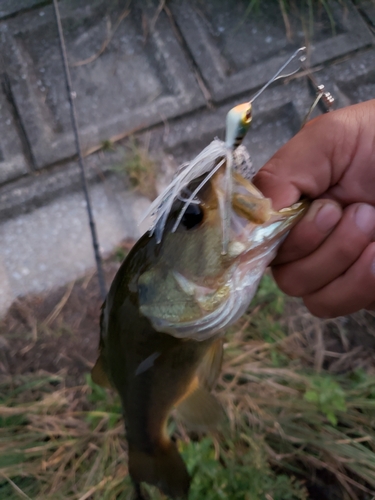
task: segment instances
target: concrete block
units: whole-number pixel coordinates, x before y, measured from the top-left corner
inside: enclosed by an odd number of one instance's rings
[[[175,37],[166,15],[162,12],[154,22],[154,12],[132,5],[129,12],[117,27],[116,23],[123,12],[116,2],[81,0],[73,1],[59,1],[76,100],[77,112],[83,148],[88,149],[112,138],[165,121],[170,118],[203,106],[205,101],[181,48]],[[17,16],[0,24],[2,43],[0,47],[5,59],[5,69],[9,77],[18,112],[31,146],[37,169],[69,157],[75,153],[69,109],[64,79],[53,6],[49,5]],[[104,42],[110,38],[110,42],[103,53],[99,54]]]
[[[64,196],[82,189],[80,169],[76,160],[62,165],[57,165],[47,170],[40,171],[11,183],[4,186],[0,187],[0,222],[32,211],[54,200],[60,196]],[[106,176],[119,157],[118,153],[104,155],[92,155],[85,160],[85,169],[88,182],[91,184]],[[119,183],[126,189],[123,182]]]
[[[290,14],[290,19],[293,36],[292,40],[288,40],[279,6],[265,2],[261,3],[258,12],[245,13],[249,5],[245,2],[240,2],[207,0],[203,3],[198,1],[173,0],[170,5],[172,11],[194,59],[200,70],[206,83],[211,91],[215,101],[219,101],[239,93],[247,92],[249,99],[254,90],[264,84],[286,60],[295,49],[305,44],[305,34],[301,29],[301,23]],[[309,44],[309,64],[314,65],[326,62],[372,44],[373,38],[366,24],[351,2],[329,2],[329,7],[336,24],[334,33],[325,9],[321,9],[319,16],[315,21],[313,37]]]
[[[7,278],[0,281],[0,303],[9,304],[9,299],[4,298],[18,296],[33,292],[39,292],[63,284],[80,276],[89,269],[94,267],[94,258],[84,198],[81,193],[74,193],[58,199],[48,205],[2,223],[0,227],[0,272]],[[116,182],[98,183],[91,191],[100,247],[103,254],[110,252],[123,238],[132,238],[140,236],[138,222],[149,204],[148,200],[122,191]]]

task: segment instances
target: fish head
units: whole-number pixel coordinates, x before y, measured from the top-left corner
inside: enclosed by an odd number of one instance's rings
[[[154,246],[155,250],[149,265],[140,275],[138,281],[138,296],[140,312],[149,319],[156,330],[181,338],[204,340],[213,336],[232,323],[244,313],[255,293],[260,280],[267,266],[273,259],[278,246],[288,231],[305,212],[308,203],[302,202],[277,212],[273,210],[271,200],[266,198],[251,182],[238,173],[233,172],[229,211],[226,204],[227,182],[226,166],[225,162],[202,187],[195,197],[191,197],[202,183],[202,177],[193,180],[174,201],[168,216],[160,243]],[[223,253],[223,229],[227,224],[228,248]]]

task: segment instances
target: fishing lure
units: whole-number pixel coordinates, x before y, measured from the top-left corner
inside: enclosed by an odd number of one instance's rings
[[[149,231],[150,237],[155,233],[157,242],[160,243],[168,216],[175,200],[179,199],[191,181],[206,174],[200,184],[183,200],[184,204],[171,232],[176,231],[188,207],[193,203],[199,203],[196,197],[203,187],[226,162],[226,173],[225,192],[220,204],[222,214],[223,226],[222,253],[226,256],[228,249],[233,178],[233,170],[238,170],[241,164],[245,163],[245,170],[251,171],[250,157],[242,143],[252,121],[252,104],[263,92],[269,85],[278,79],[290,76],[297,72],[306,58],[306,47],[301,47],[284,63],[276,73],[248,102],[237,105],[228,112],[226,119],[226,131],[225,142],[216,138],[197,156],[190,162],[181,166],[175,177],[162,194],[154,200],[144,217],[150,216],[154,219]],[[300,63],[298,68],[290,73],[281,75],[285,68],[297,58]]]

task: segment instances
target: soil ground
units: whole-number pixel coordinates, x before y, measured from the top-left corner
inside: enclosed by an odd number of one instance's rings
[[[91,369],[97,357],[99,338],[99,318],[102,301],[95,272],[91,272],[79,280],[45,294],[23,297],[14,302],[6,316],[0,323],[0,375],[16,375],[44,371],[50,373],[64,372],[67,386],[81,384],[83,375]],[[120,264],[120,260],[132,246],[132,242],[126,241],[118,249],[116,255],[111,257],[104,262],[105,277],[108,287],[111,282]]]

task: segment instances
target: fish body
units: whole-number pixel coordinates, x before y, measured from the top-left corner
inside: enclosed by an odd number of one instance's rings
[[[129,471],[134,483],[146,482],[157,486],[166,494],[174,498],[186,498],[189,487],[190,479],[184,463],[178,452],[175,444],[168,436],[166,430],[167,419],[173,407],[183,400],[188,401],[190,396],[192,408],[187,405],[186,412],[190,421],[198,420],[198,425],[208,427],[217,421],[221,412],[220,406],[208,391],[211,387],[210,374],[215,378],[221,363],[221,342],[211,338],[202,342],[188,339],[179,339],[163,332],[156,331],[149,319],[140,312],[139,301],[139,279],[152,265],[160,250],[154,239],[145,234],[133,248],[115,278],[102,311],[101,328],[100,357],[93,371],[93,379],[102,385],[114,387],[119,394],[124,412],[125,425],[129,449]],[[205,376],[201,369],[208,362],[214,371]],[[216,352],[216,361],[210,363],[208,353]]]
[[[102,385],[111,385],[117,390],[121,398],[129,447],[129,472],[136,485],[143,481],[155,485],[172,498],[187,498],[190,478],[175,445],[166,432],[167,419],[175,406],[183,418],[197,428],[210,428],[218,423],[222,409],[210,392],[219,374],[222,356],[222,330],[240,317],[249,305],[264,271],[271,260],[283,236],[302,215],[306,207],[303,202],[281,212],[274,212],[270,202],[247,180],[234,172],[231,202],[228,251],[222,252],[222,226],[225,201],[225,186],[226,172],[224,163],[200,190],[197,197],[191,200],[189,196],[202,182],[202,176],[191,181],[174,201],[164,223],[161,240],[157,231],[145,234],[135,245],[121,266],[112,284],[102,310],[101,325],[100,357],[92,372],[93,380]],[[175,230],[175,223],[184,206],[186,212]],[[186,199],[190,200],[186,208]]]

